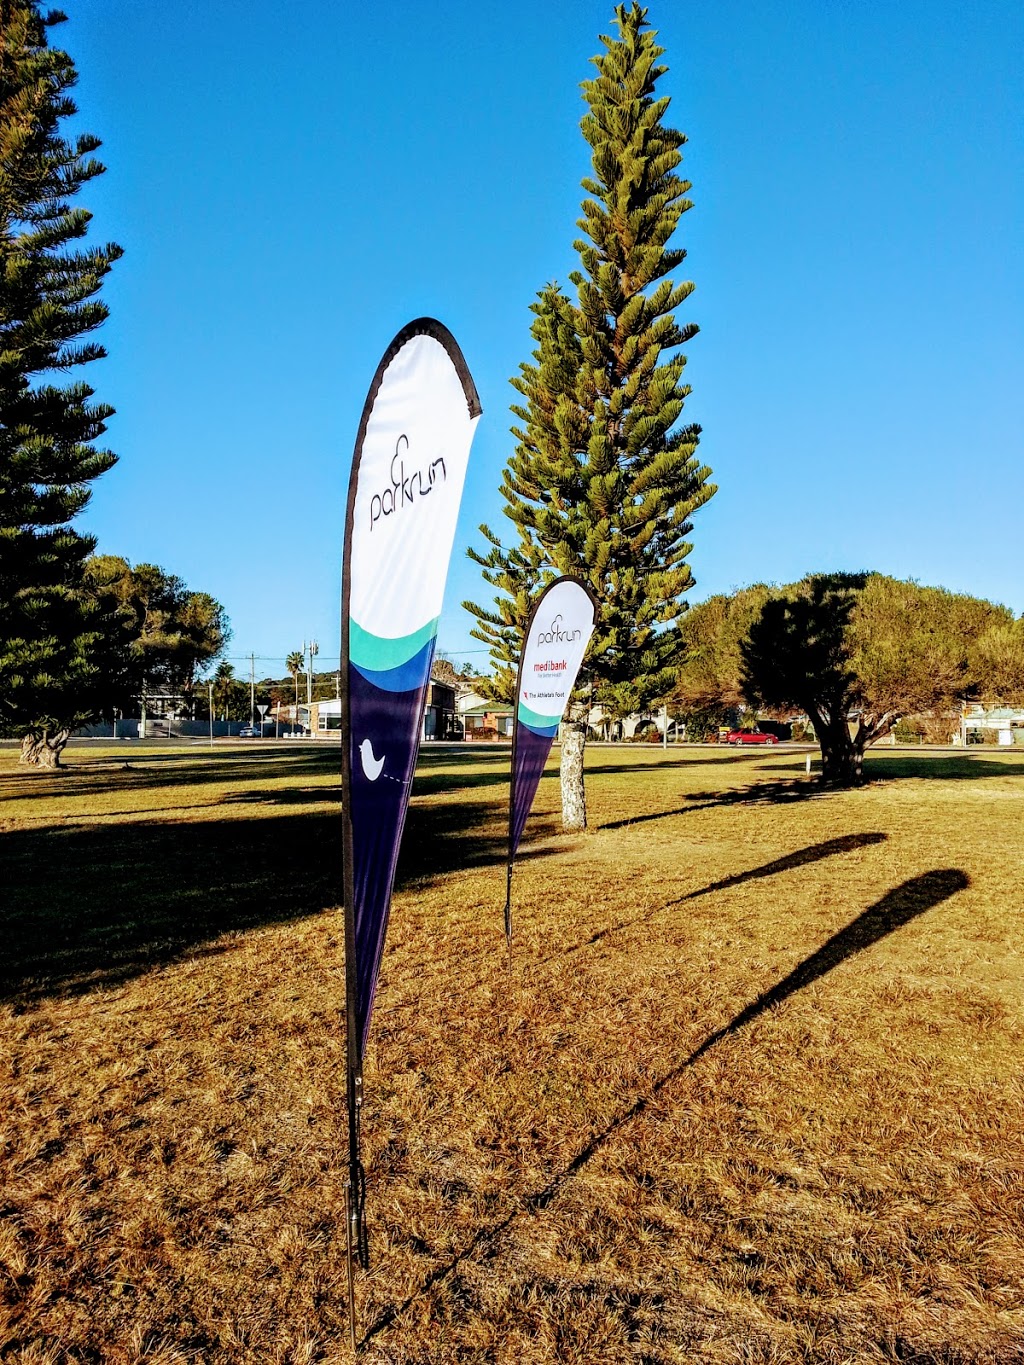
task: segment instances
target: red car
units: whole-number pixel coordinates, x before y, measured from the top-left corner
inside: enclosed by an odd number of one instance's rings
[[[746,730],[739,729],[730,731],[727,735],[725,742],[731,745],[746,744],[775,744],[779,742],[777,735],[757,730]]]

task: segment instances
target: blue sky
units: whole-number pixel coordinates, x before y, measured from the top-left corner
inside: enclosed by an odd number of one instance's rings
[[[464,551],[482,520],[500,529],[499,472],[510,450],[508,380],[529,352],[529,304],[543,283],[569,274],[586,158],[579,87],[613,11],[606,3],[404,3],[299,7],[262,0],[178,0],[171,6],[124,0],[68,0],[59,39],[79,63],[80,124],[102,137],[108,173],[82,193],[99,235],[126,248],[106,287],[108,360],[90,368],[98,396],[118,408],[108,437],[122,461],[98,483],[84,522],[104,551],[159,563],[224,602],[235,629],[229,655],[257,654],[259,675],[282,673],[284,654],[315,635],[324,668],[337,655],[341,533],[352,445],[367,386],[387,342],[407,320],[429,313],[447,323],[461,343],[483,401],[442,619],[439,647],[484,666],[459,601],[488,593]],[[653,0],[649,15],[665,46],[671,121],[689,136],[685,165],[695,205],[676,234],[696,289],[683,314],[702,329],[688,349],[689,418],[703,425],[701,452],[721,491],[695,519],[693,600],[756,580],[786,582],[809,570],[871,568],[1024,606],[1023,554],[1024,142],[1022,138],[1024,9],[1017,0],[834,3]]]

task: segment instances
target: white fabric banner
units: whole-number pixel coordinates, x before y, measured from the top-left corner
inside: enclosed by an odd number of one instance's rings
[[[472,439],[479,415],[471,415],[461,378],[446,347],[432,335],[418,334],[406,341],[386,366],[365,427],[351,530],[351,616],[361,629],[375,637],[395,640],[417,634],[439,617]]]
[[[517,718],[532,729],[549,729],[561,720],[573,688],[593,630],[595,612],[594,601],[584,587],[574,579],[566,578],[556,582],[542,598],[534,615],[525,645],[521,663]]]

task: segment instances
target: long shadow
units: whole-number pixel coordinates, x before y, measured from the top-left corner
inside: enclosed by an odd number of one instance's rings
[[[840,836],[793,852],[768,863],[709,884],[669,904],[674,905],[722,890],[726,890],[753,880],[772,876],[814,863],[831,856],[854,851],[886,841],[888,836],[881,832],[866,832]]]
[[[0,775],[0,798],[12,798],[20,801],[95,796],[104,792],[132,790],[138,788],[165,789],[180,786],[196,786],[206,783],[226,784],[252,781],[255,772],[267,778],[279,777],[293,780],[339,772],[337,756],[317,751],[313,753],[241,753],[232,757],[215,753],[208,756],[201,749],[190,755],[191,762],[166,762],[134,755],[127,759],[91,760],[86,764],[70,764],[56,774],[6,772]]]
[[[685,753],[673,754],[671,745],[668,751],[668,757],[659,761],[644,762],[587,764],[586,774],[608,774],[632,771],[655,770],[667,771],[674,767],[689,767],[734,764],[752,756],[748,753],[738,753],[718,754],[711,756],[693,756]]]
[[[250,781],[254,770],[262,769],[270,776],[295,778],[339,772],[339,745],[325,743],[320,748],[257,747],[207,750],[200,745],[190,745],[179,753],[149,752],[126,743],[127,748],[105,755],[73,755],[61,773],[48,775],[11,769],[0,773],[0,796],[25,800],[94,795],[97,791],[129,789],[136,786],[195,786],[198,765],[201,779],[226,783]],[[911,778],[976,779],[1004,776],[1024,777],[1024,761],[1016,753],[1000,759],[981,758],[972,753],[940,756],[909,754],[883,755],[873,751],[868,754],[867,780],[887,781]],[[508,779],[508,751],[480,751],[471,747],[421,751],[414,791],[424,795],[505,784]],[[802,799],[826,793],[817,783],[781,782],[756,784],[733,793],[697,793],[689,801],[706,801],[687,810],[740,801]],[[690,751],[668,760],[587,764],[587,774],[605,775],[729,764],[749,760],[749,753],[695,756]],[[681,813],[682,808],[604,825],[611,829]],[[457,772],[462,765],[485,768],[483,772]]]
[[[18,829],[0,834],[0,860],[4,888],[0,958],[0,995],[28,1000],[122,982],[153,967],[189,956],[193,948],[229,933],[314,914],[341,902],[340,856],[323,855],[338,845],[335,816],[314,813],[225,820],[163,821]]]
[[[340,782],[340,758],[338,746],[325,744],[321,749],[240,749],[228,753],[197,748],[182,754],[147,754],[143,751],[75,759],[55,775],[13,770],[0,773],[0,796],[26,800],[82,797],[143,787],[161,789],[205,783],[231,784],[252,782],[255,773],[265,780],[282,779],[297,781],[332,775]],[[509,779],[508,753],[483,753],[470,751],[421,752],[413,789],[414,795],[433,795],[507,784]]]
[[[648,1094],[644,1094],[600,1131],[542,1188],[525,1196],[519,1206],[499,1221],[477,1231],[467,1246],[449,1261],[434,1269],[402,1303],[385,1310],[363,1334],[364,1344],[395,1322],[417,1299],[481,1249],[491,1247],[521,1215],[546,1210],[575,1175],[622,1129],[647,1109],[651,1102],[713,1047],[748,1024],[766,1010],[779,1003],[841,964],[970,885],[970,878],[961,869],[937,869],[911,879],[892,889],[778,982],[701,1043],[687,1057],[653,1084]]]
[[[188,957],[227,934],[317,914],[342,903],[341,830],[336,811],[295,810],[294,792],[263,793],[264,799],[282,810],[256,817],[56,825],[0,831],[0,996],[27,1002],[55,993],[73,993],[120,983],[152,968]],[[508,831],[486,802],[455,799],[428,805],[411,802],[396,885],[423,884],[463,868],[504,864]],[[307,798],[320,804],[331,793],[313,790]],[[550,856],[554,848],[533,849],[533,857]]]
[[[741,804],[781,804],[826,798],[848,789],[823,787],[818,780],[782,779],[772,782],[760,782],[726,791],[692,793],[687,798],[689,804],[669,810],[628,817],[602,824],[601,829],[614,830],[717,807]],[[920,778],[954,780],[965,779],[974,780],[1002,776],[1024,777],[1024,762],[986,760],[966,755],[938,757],[881,758],[871,755],[865,771],[868,782]],[[616,771],[663,766],[638,764],[620,768],[588,768],[587,772]],[[696,760],[700,762],[736,762],[738,755],[723,759]],[[779,769],[773,765],[768,771]]]
[[[786,780],[774,782],[760,782],[725,791],[692,793],[687,799],[690,804],[670,810],[629,817],[604,823],[599,828],[603,830],[614,830],[718,807],[736,805],[784,804],[826,798],[832,792],[816,783]]]
[[[960,869],[938,869],[920,875],[893,889],[802,962],[782,980],[761,995],[691,1053],[683,1065],[690,1065],[725,1037],[736,1032],[764,1012],[823,976],[835,967],[868,948],[938,904],[970,886],[970,877]]]
[[[751,880],[777,875],[827,858],[885,841],[887,837],[884,833],[871,832],[843,836],[801,849],[766,864],[711,884],[655,908],[642,915],[608,927],[593,934],[589,939],[566,950],[563,955],[568,955],[598,942],[611,934],[647,921],[666,910],[690,900],[739,885]]]
[[[1007,752],[1004,762],[964,753],[951,755],[884,754],[869,750],[865,772],[869,781],[886,781],[913,778],[957,780],[961,779],[976,780],[993,777],[1024,777],[1024,749],[1015,749]]]

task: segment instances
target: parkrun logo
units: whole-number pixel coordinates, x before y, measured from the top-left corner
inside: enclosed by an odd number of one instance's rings
[[[379,493],[374,493],[371,498],[370,515],[370,526],[371,532],[377,521],[394,513],[403,507],[415,504],[418,499],[429,495],[436,481],[446,482],[446,468],[442,456],[407,475],[404,457],[409,448],[409,438],[403,434],[398,439],[389,472],[392,486]]]
[[[561,629],[562,615],[558,614],[553,619],[549,628],[546,632],[542,631],[537,638],[538,644],[548,644],[573,642],[581,639],[581,629],[566,631]]]

